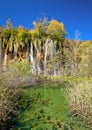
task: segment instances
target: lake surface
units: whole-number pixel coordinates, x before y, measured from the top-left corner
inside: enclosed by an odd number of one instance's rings
[[[65,93],[65,87],[61,86],[58,86],[58,84],[54,84],[55,83],[51,84],[42,84],[35,87],[34,87],[23,89],[23,93],[22,97],[20,101],[20,106],[18,107],[19,113],[17,117],[15,119],[16,124],[15,129],[16,130],[89,130],[89,129],[85,127],[85,123],[78,117],[77,116],[72,114],[70,111],[68,104],[66,100]]]

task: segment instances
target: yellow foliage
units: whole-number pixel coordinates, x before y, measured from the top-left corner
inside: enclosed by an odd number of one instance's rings
[[[24,32],[27,30],[23,27],[21,26],[19,26],[16,28],[19,33]]]
[[[18,27],[18,36],[20,39],[25,31],[26,33],[26,30],[24,28],[20,27]]]
[[[48,35],[52,37],[52,38],[56,38],[59,39],[64,38],[65,34],[65,31],[64,24],[59,22],[56,20],[52,19],[49,23],[48,21],[48,24],[44,25],[45,24],[44,20],[43,23],[41,22],[42,23],[38,22],[40,23],[34,22],[33,23],[33,24],[35,28],[34,30],[31,30],[31,36],[34,36],[32,37],[37,36],[35,37],[39,36],[46,35],[44,36]]]
[[[31,30],[28,32],[31,34],[32,38],[37,38],[35,37],[39,36],[39,31],[35,29]]]
[[[48,26],[47,30],[47,34],[51,35],[52,36],[61,36],[65,33],[64,24],[59,22],[56,20],[52,19],[50,22],[50,24]]]

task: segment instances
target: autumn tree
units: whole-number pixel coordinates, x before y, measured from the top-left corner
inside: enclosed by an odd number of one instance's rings
[[[52,19],[50,22],[50,24],[48,26],[47,30],[47,34],[52,38],[62,40],[60,39],[64,39],[66,32],[65,31],[64,24],[59,22],[56,20]]]
[[[40,37],[48,35],[46,33],[47,28],[49,24],[48,19],[46,17],[42,18],[40,17],[38,21],[39,22],[33,22],[33,24],[36,30],[38,30],[39,34],[39,38]]]

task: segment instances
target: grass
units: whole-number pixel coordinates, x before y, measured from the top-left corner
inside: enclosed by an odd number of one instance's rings
[[[79,82],[79,83],[74,85],[73,88],[67,88],[67,96],[68,94],[67,98],[70,105],[71,109],[73,113],[79,115],[85,122],[86,126],[92,128],[92,80],[91,82],[85,81],[83,82]]]

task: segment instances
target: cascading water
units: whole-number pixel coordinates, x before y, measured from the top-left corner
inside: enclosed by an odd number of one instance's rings
[[[40,56],[41,54],[39,50],[37,49],[35,50],[37,50],[36,63],[36,71],[39,75],[41,72],[41,68],[40,65],[41,67],[40,62]]]
[[[47,57],[49,61],[50,59],[51,63],[51,64],[54,69],[53,71],[53,68],[51,74],[54,75],[56,75],[55,63],[53,63],[52,59],[53,61],[53,57],[54,59],[56,55],[56,50],[53,40],[49,39],[47,39],[45,45],[45,50],[44,48],[45,53],[44,58],[44,74],[46,75],[50,74],[47,72]]]
[[[35,63],[33,55],[33,45],[31,41],[30,46],[30,56],[31,68],[31,73],[34,74],[36,73]]]
[[[50,50],[50,54],[51,60],[53,58],[54,54],[54,45],[52,40],[50,40],[49,46]]]
[[[7,54],[6,53],[4,57],[4,61],[3,65],[6,66],[7,62]]]
[[[56,54],[56,50],[53,40],[50,40],[50,49],[51,47],[50,51],[50,55],[51,59],[55,58]],[[54,64],[53,68],[54,70],[53,71],[53,75],[56,75],[55,63],[52,64]]]
[[[49,40],[47,38],[45,45],[45,50],[44,48],[45,53],[44,58],[44,75],[48,74],[47,73],[46,71],[47,67],[47,60],[48,48],[48,42]]]
[[[56,75],[56,66],[55,61],[52,60],[55,58],[56,54],[56,50],[53,40],[49,39],[47,39],[44,46],[44,60],[43,64],[44,68],[44,73],[42,74],[47,75]],[[31,73],[34,74],[41,74],[42,72],[40,60],[41,60],[41,55],[42,55],[38,48],[36,46],[35,48],[37,53],[35,59],[34,58],[33,53],[34,55],[33,49],[33,45],[31,41],[30,46],[30,55],[31,69]],[[49,65],[53,67],[51,67],[52,69],[49,68]],[[50,65],[49,63],[50,60]]]

